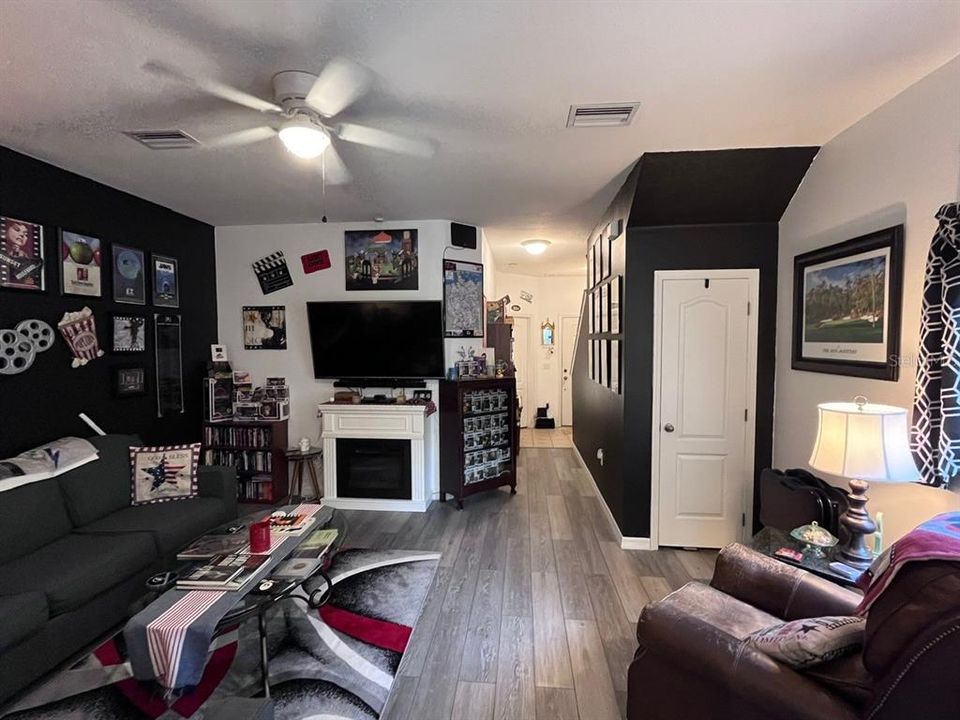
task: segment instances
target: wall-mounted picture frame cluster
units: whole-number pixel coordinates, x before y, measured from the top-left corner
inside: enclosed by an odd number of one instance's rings
[[[104,298],[104,261],[110,259],[111,299],[118,304],[147,305],[147,274],[151,276],[152,300],[154,306],[167,308],[180,308],[178,259],[151,253],[148,269],[145,251],[113,242],[108,256],[106,244],[101,238],[66,228],[57,228],[57,247],[60,294],[65,297]],[[46,250],[43,224],[6,216],[0,216],[0,289],[46,293]]]
[[[613,273],[613,259],[616,242],[623,232],[623,220],[619,219],[605,224],[590,244],[587,254],[587,282],[588,288],[592,288],[609,278]]]
[[[622,392],[622,335],[623,331],[622,318],[622,297],[623,285],[622,276],[616,275],[603,280],[589,291],[587,299],[589,320],[588,327],[589,344],[588,349],[588,374],[592,381],[618,394]]]

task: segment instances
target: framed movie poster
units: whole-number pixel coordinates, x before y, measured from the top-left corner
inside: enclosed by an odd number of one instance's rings
[[[898,377],[898,363],[902,284],[903,225],[898,225],[798,256],[794,260],[794,291],[792,369],[895,381]]]
[[[443,260],[444,320],[444,337],[484,337],[483,264],[451,260]]]
[[[146,304],[145,272],[144,253],[140,250],[119,245],[113,243],[112,250],[112,268],[113,300],[118,303],[142,305]]]
[[[146,317],[115,314],[112,318],[112,353],[127,353],[144,352],[146,348]]]
[[[45,292],[43,228],[41,224],[0,216],[0,288]]]
[[[593,251],[592,246],[588,249],[587,256],[587,287],[590,288],[594,285],[594,268]]]
[[[608,350],[609,340],[600,340],[599,343],[600,350],[599,357],[599,366],[598,381],[602,387],[608,387]]]
[[[175,414],[182,414],[184,410],[181,347],[181,317],[177,315],[162,315],[158,314],[154,316],[155,340],[157,411],[159,417]]]
[[[416,229],[384,230],[345,231],[345,258],[346,290],[418,290],[418,246]]]
[[[179,308],[178,262],[176,258],[153,254],[151,256],[153,281],[152,288],[154,305],[160,307]]]
[[[600,293],[600,289],[595,289],[592,294],[593,298],[593,332],[598,333],[602,332],[601,327],[601,317],[602,307]]]
[[[113,387],[115,396],[119,398],[146,395],[146,368],[142,366],[134,367],[119,367],[113,369],[114,377],[114,382]]]
[[[102,263],[102,244],[100,239],[60,229],[60,257],[61,291],[63,295],[75,295],[91,297],[102,297],[102,287],[101,267]]]
[[[595,286],[598,282],[600,278],[600,266],[599,243],[593,243],[591,247],[592,260],[593,264],[593,270],[591,282],[591,286]]]
[[[287,349],[285,306],[244,306],[242,311],[243,317],[243,336],[244,350],[283,350]]]

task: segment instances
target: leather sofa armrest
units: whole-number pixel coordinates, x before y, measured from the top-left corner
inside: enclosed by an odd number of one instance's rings
[[[720,551],[710,585],[716,589],[784,620],[831,615],[853,615],[862,597],[856,593],[806,571],[783,563],[738,543],[733,543]]]
[[[225,507],[225,513],[224,520],[232,520],[238,516],[237,483],[237,475],[236,468],[228,466],[201,466],[198,470],[198,492],[200,497],[214,498],[222,500]]]
[[[725,699],[718,697],[717,717],[735,717],[723,711],[739,708],[757,708],[755,715],[772,719],[809,720],[854,720],[859,717],[854,708],[815,681],[774,660],[706,621],[672,605],[668,599],[646,606],[641,613],[637,629],[637,635],[640,645],[635,662],[667,663],[677,670],[710,686],[723,689]]]

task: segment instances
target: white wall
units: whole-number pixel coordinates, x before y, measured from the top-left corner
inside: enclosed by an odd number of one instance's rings
[[[316,404],[329,400],[335,392],[331,381],[314,379],[306,311],[306,301],[369,301],[442,300],[442,261],[445,249],[447,258],[481,263],[482,249],[466,250],[450,247],[450,222],[443,219],[423,221],[236,226],[216,227],[216,247],[219,342],[227,344],[232,366],[252,372],[255,384],[269,375],[281,375],[287,378],[291,391],[290,442],[294,443],[304,435],[316,441],[320,428],[316,413]],[[373,228],[389,229],[418,229],[419,290],[346,292],[344,270],[344,230]],[[285,305],[287,321],[287,350],[243,350],[241,308],[245,305]],[[293,286],[264,296],[251,266],[252,261],[278,250],[283,251],[294,282]],[[332,267],[309,275],[304,275],[300,259],[301,255],[321,249],[328,249]],[[446,367],[452,365],[457,348],[465,345],[480,348],[483,342],[458,339],[446,341]],[[438,492],[438,457],[428,458],[428,494]],[[431,424],[434,435],[433,448],[438,447],[437,424],[435,420]],[[437,382],[427,383],[437,396]],[[491,282],[485,275],[485,285]]]
[[[530,347],[528,351],[528,403],[534,408],[550,404],[551,415],[559,425],[561,408],[561,330],[560,315],[579,316],[582,296],[585,286],[585,274],[576,276],[541,277],[499,272],[495,274],[494,300],[509,294],[512,304],[519,304],[523,309],[518,312],[507,311],[509,315],[522,315],[530,317]],[[539,331],[541,324],[548,319],[556,325],[554,353],[541,346]],[[522,300],[520,294],[521,290],[533,293],[532,304]]]
[[[960,180],[960,58],[956,58],[853,125],[822,148],[780,222],[776,403],[774,461],[776,467],[806,467],[816,430],[816,404],[826,401],[845,401],[861,393],[872,401],[911,408],[916,367],[908,362],[917,355],[921,299],[926,254],[937,223],[933,215],[941,204],[957,200]],[[907,359],[897,383],[791,370],[793,260],[795,255],[900,223],[905,224],[904,284],[900,354]],[[920,522],[945,509],[960,507],[960,495],[927,487],[911,486],[875,486],[871,487],[870,513],[885,512],[887,545]],[[845,481],[829,478],[840,485]]]

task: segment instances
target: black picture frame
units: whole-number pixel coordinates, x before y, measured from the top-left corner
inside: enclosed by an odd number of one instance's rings
[[[145,366],[123,366],[113,368],[113,393],[116,398],[127,398],[147,395],[147,370]]]
[[[111,352],[117,354],[125,354],[145,352],[147,348],[147,317],[139,315],[122,313],[111,314]],[[139,332],[136,331],[139,324]]]
[[[883,229],[794,257],[792,368],[797,370],[892,381],[898,380],[903,278],[903,224]],[[854,342],[851,337],[876,337],[878,312],[882,314],[881,341]],[[883,289],[877,272],[881,267],[883,271]],[[882,294],[884,303],[878,308],[877,303]],[[820,314],[829,316],[817,321]],[[812,294],[819,289],[818,297]]]
[[[114,302],[123,304],[146,305],[146,273],[145,254],[143,250],[113,243],[111,250],[111,261],[112,295]]]
[[[0,216],[0,289],[46,294],[46,282],[45,236],[43,223],[4,216]]]
[[[152,299],[153,305],[157,307],[176,308],[180,307],[179,288],[179,273],[178,260],[174,257],[151,253]]]

